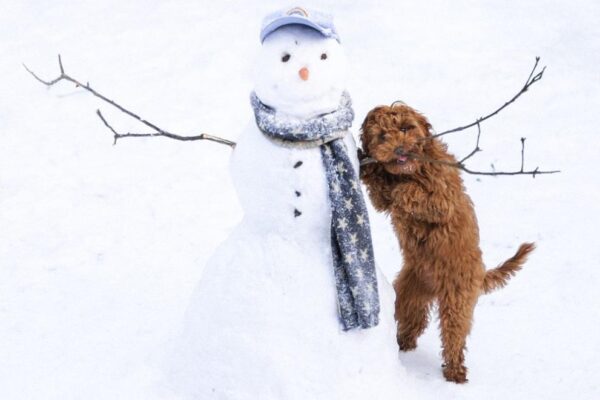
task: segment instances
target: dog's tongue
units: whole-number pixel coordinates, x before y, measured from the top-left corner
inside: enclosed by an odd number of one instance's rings
[[[399,155],[401,156],[397,156],[397,161],[401,163],[403,163],[407,161],[408,157],[407,155]]]

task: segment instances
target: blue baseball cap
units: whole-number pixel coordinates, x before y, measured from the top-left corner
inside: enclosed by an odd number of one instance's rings
[[[339,42],[341,42],[334,25],[332,16],[321,12],[300,7],[293,7],[295,8],[281,10],[268,15],[263,20],[260,35],[261,44],[267,36],[280,27],[288,25],[297,24],[309,27],[319,32],[324,36],[328,38],[333,38]]]

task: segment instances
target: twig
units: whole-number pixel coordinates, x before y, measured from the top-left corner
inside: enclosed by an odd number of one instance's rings
[[[460,164],[462,164],[478,152],[482,151],[479,146],[481,132],[481,128],[479,123],[477,123],[478,132],[477,137],[475,148],[466,156],[459,161]]]
[[[526,138],[522,136],[521,141],[521,167],[520,171],[523,172],[524,168],[524,158],[525,142]]]
[[[439,160],[421,156],[411,153],[407,154],[408,158],[415,160],[437,164],[443,165],[459,169],[469,174],[475,175],[496,176],[532,175],[533,179],[537,175],[561,173],[561,170],[540,171],[538,166],[534,170],[524,171],[524,146],[525,138],[521,138],[522,147],[521,152],[521,168],[517,171],[477,171],[467,168],[464,161],[477,152],[475,150],[460,161],[455,162],[451,162],[443,160]],[[371,157],[364,157],[360,162],[360,166],[363,166],[379,162]],[[479,148],[477,144],[476,149]]]
[[[409,153],[409,158],[420,161],[440,164],[459,169],[469,174],[477,175],[498,176],[531,175],[535,178],[535,175],[560,173],[560,170],[540,171],[538,166],[533,170],[525,171],[524,167],[525,159],[525,142],[526,138],[521,137],[521,165],[520,170],[507,172],[505,171],[496,171],[492,163],[492,171],[475,171],[466,167],[465,162],[482,150],[479,146],[481,134],[481,123],[497,114],[505,108],[514,102],[534,84],[542,78],[546,67],[543,67],[541,71],[536,73],[540,58],[536,57],[535,63],[524,85],[518,93],[500,107],[491,113],[483,117],[478,118],[472,123],[463,126],[425,137],[421,140],[437,140],[438,137],[455,132],[463,131],[477,125],[478,132],[475,146],[471,152],[457,162],[451,162],[423,157]],[[360,166],[378,162],[374,158],[362,156]]]
[[[209,140],[220,143],[228,145],[234,148],[235,143],[228,140],[224,139],[204,133],[196,136],[182,136],[163,131],[155,133],[120,133],[116,132],[114,128],[110,125],[98,109],[96,112],[98,116],[102,121],[106,127],[112,131],[114,136],[114,144],[116,144],[117,140],[122,138],[131,137],[143,137],[164,136],[175,140],[186,141],[205,140]]]
[[[160,128],[154,124],[144,119],[93,89],[87,81],[85,85],[76,79],[65,73],[63,63],[60,55],[58,55],[58,61],[61,75],[50,81],[46,81],[40,78],[23,63],[24,68],[37,80],[47,86],[50,87],[63,80],[74,83],[77,87],[81,87],[91,93],[95,96],[108,103],[122,112],[136,119],[143,124],[149,127],[155,131],[154,133],[130,133],[120,134],[110,126],[98,109],[97,114],[105,125],[105,126],[111,130],[114,136],[114,145],[119,138],[130,137],[141,137],[162,136],[173,139],[185,141],[202,140],[207,140],[227,145],[231,147],[235,147],[235,142],[212,135],[204,133],[196,136],[181,136],[167,131]]]
[[[537,69],[539,63],[540,57],[536,57],[535,63],[533,68],[530,73],[528,78],[525,84],[517,94],[513,96],[510,100],[506,102],[500,107],[494,111],[487,115],[478,119],[472,123],[432,135],[432,139],[438,137],[452,133],[465,130],[472,127],[476,125],[480,125],[480,123],[496,115],[515,101],[533,85],[537,82],[542,79],[546,67],[544,66],[541,71],[534,75]]]
[[[561,170],[540,171],[538,166],[533,170],[525,171],[523,167],[523,158],[522,161],[521,169],[517,171],[475,171],[468,168],[461,162],[457,162],[453,163],[451,162],[412,155],[409,155],[409,157],[417,160],[434,163],[446,165],[452,167],[457,168],[469,174],[475,175],[498,176],[530,175],[535,178],[536,175],[561,173]]]
[[[540,58],[537,56],[534,66],[529,75],[523,88],[509,101],[495,111],[484,117],[480,117],[474,122],[470,124],[427,137],[427,139],[435,139],[443,135],[468,129],[476,125],[478,130],[476,142],[474,149],[466,156],[455,163],[442,162],[438,160],[434,160],[420,157],[412,157],[424,161],[446,164],[453,167],[460,169],[470,174],[477,175],[500,176],[506,175],[510,176],[515,175],[531,175],[535,178],[536,175],[545,174],[550,174],[559,173],[559,170],[544,171],[540,171],[538,167],[530,171],[525,171],[525,137],[521,137],[521,163],[520,170],[508,172],[502,171],[496,171],[492,163],[492,171],[473,171],[466,167],[465,162],[477,153],[483,151],[479,146],[481,134],[481,122],[490,118],[498,113],[517,99],[535,83],[541,79],[545,70],[545,66],[541,71],[534,75],[536,71]]]

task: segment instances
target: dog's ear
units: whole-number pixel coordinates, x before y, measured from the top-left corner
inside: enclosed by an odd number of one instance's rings
[[[370,126],[376,122],[376,116],[387,106],[378,106],[369,111],[363,122],[361,126],[361,131],[360,138],[362,150],[365,156],[369,156],[368,151],[368,143],[372,140],[370,130]]]
[[[426,137],[431,139],[425,140],[424,150],[427,155],[431,158],[438,160],[448,159],[447,149],[447,145],[439,140],[438,138],[433,138],[432,126],[428,120],[425,116],[419,113],[415,113],[415,117],[418,123],[422,128],[424,132]]]
[[[373,139],[372,127],[377,124],[377,116],[386,111],[383,110],[388,106],[379,106],[370,110],[364,120],[361,126],[361,132],[360,136],[362,157],[365,158],[370,157],[369,150],[369,144]],[[378,176],[383,176],[383,167],[378,163],[369,163],[360,167],[360,177],[363,181],[367,182]]]
[[[427,118],[423,115],[419,113],[415,113],[415,117],[418,123],[422,128],[426,135],[428,137],[432,136],[431,130],[432,126],[429,122]]]
[[[426,136],[430,138],[425,141],[424,150],[427,155],[431,158],[437,160],[445,160],[450,159],[447,150],[447,145],[441,141],[437,138],[432,137],[431,130],[430,132],[431,126],[430,124],[429,128],[429,132]]]

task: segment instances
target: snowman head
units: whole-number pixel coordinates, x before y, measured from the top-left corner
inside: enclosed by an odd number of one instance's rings
[[[282,17],[278,20],[281,25],[271,23],[270,27],[275,29],[263,28],[263,44],[259,53],[255,71],[255,93],[263,103],[275,109],[277,113],[304,119],[331,112],[338,108],[345,85],[346,59],[334,28],[323,28],[323,24],[317,20],[317,24],[304,15],[288,15],[282,24]]]

